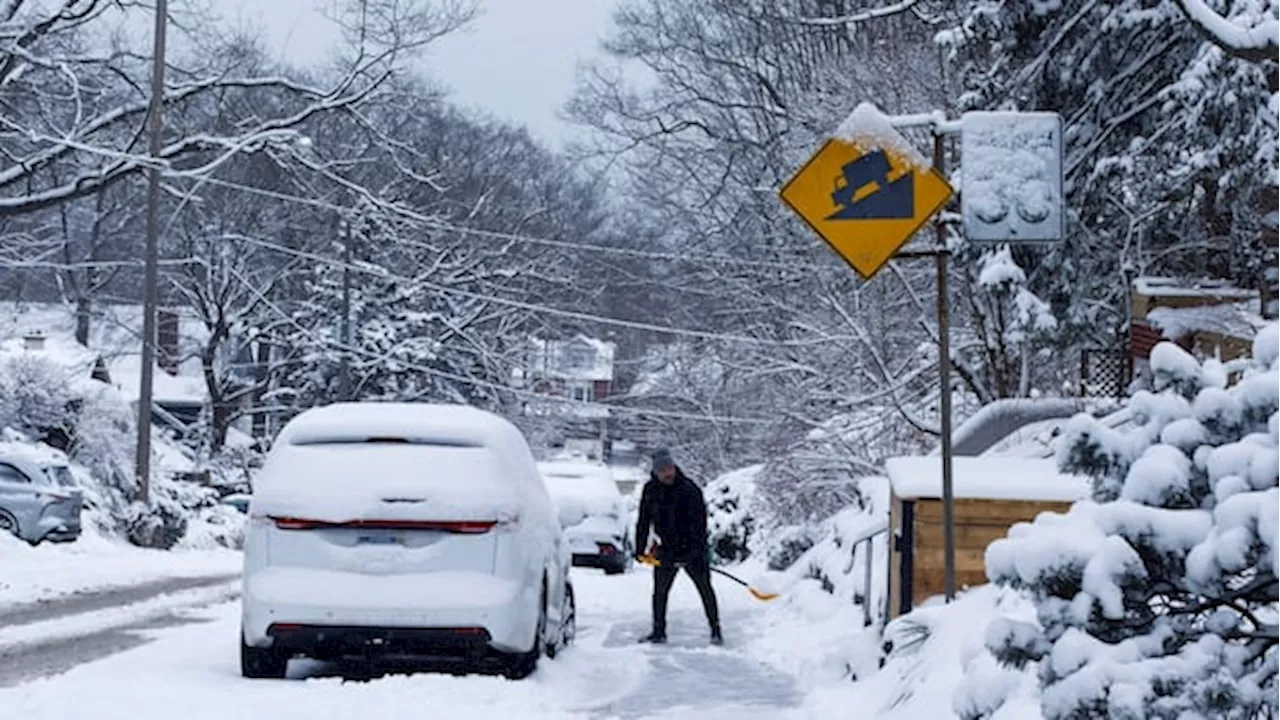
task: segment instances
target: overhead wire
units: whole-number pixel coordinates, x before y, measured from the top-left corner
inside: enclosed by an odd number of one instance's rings
[[[736,424],[771,425],[778,423],[776,419],[710,415],[641,408],[590,401],[581,401],[544,395],[491,381],[469,377],[396,358],[396,363],[410,370],[466,384],[475,387],[480,387],[539,401],[583,407],[588,407],[647,417],[660,417],[712,423]],[[230,272],[266,307],[309,339],[334,349],[379,360],[386,359],[388,354],[375,352],[319,336],[312,330],[304,326],[259,290],[235,268],[229,268]]]
[[[823,269],[830,267],[796,256],[796,262],[749,260],[722,255],[698,255],[673,253],[603,245],[534,236],[525,234],[469,227],[434,218],[391,203],[386,203],[384,209],[433,229],[462,234],[521,243],[598,253],[619,255],[652,260],[788,270]],[[205,183],[283,201],[298,203],[345,214],[351,212],[353,208],[330,202],[210,177]]]
[[[635,321],[558,308],[442,285],[425,280],[400,276],[384,268],[375,269],[364,265],[348,262],[266,240],[245,236],[238,236],[240,240],[298,258],[306,259],[331,267],[342,268],[381,278],[412,284],[436,292],[505,306],[530,312],[631,329],[693,338],[769,347],[810,347],[829,344],[834,341],[847,338],[827,337],[804,340],[772,340],[747,336],[679,328]]]

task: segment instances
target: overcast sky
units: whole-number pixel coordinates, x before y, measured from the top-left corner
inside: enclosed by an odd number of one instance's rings
[[[573,136],[574,129],[557,118],[573,89],[576,63],[598,56],[598,44],[608,30],[615,0],[480,0],[481,14],[468,29],[444,38],[426,55],[424,72],[451,91],[452,98],[460,105],[481,110],[526,126],[540,139],[558,145]],[[326,0],[214,0],[227,20],[237,19],[262,26],[274,51],[294,62],[302,64],[321,61],[336,39],[336,30],[315,8]]]

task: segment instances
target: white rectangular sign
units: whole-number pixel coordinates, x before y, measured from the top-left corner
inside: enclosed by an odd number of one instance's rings
[[[1064,235],[1064,209],[1061,117],[1055,112],[968,112],[962,116],[961,167],[961,202],[966,239],[977,242],[1050,242],[1062,240]]]

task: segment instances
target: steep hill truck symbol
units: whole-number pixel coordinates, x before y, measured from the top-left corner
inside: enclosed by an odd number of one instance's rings
[[[831,200],[839,209],[824,219],[833,220],[910,219],[914,217],[914,173],[906,172],[892,182],[888,178],[893,169],[884,151],[877,150],[855,159],[842,167],[842,177],[836,179],[836,186],[831,195]]]

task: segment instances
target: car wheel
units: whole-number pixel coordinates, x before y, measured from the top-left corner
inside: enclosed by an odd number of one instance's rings
[[[565,592],[565,609],[562,613],[561,648],[571,645],[576,638],[576,600],[572,585],[567,585]]]
[[[256,679],[283,679],[286,674],[288,657],[273,648],[258,648],[250,646],[245,642],[242,634],[240,655],[242,677]]]
[[[16,518],[7,512],[0,511],[0,532],[7,532],[20,537],[20,530]]]
[[[557,643],[547,645],[546,654],[549,659],[555,659],[559,652],[571,644],[576,635],[576,605],[572,585],[566,584],[564,596],[561,607],[559,635]]]

